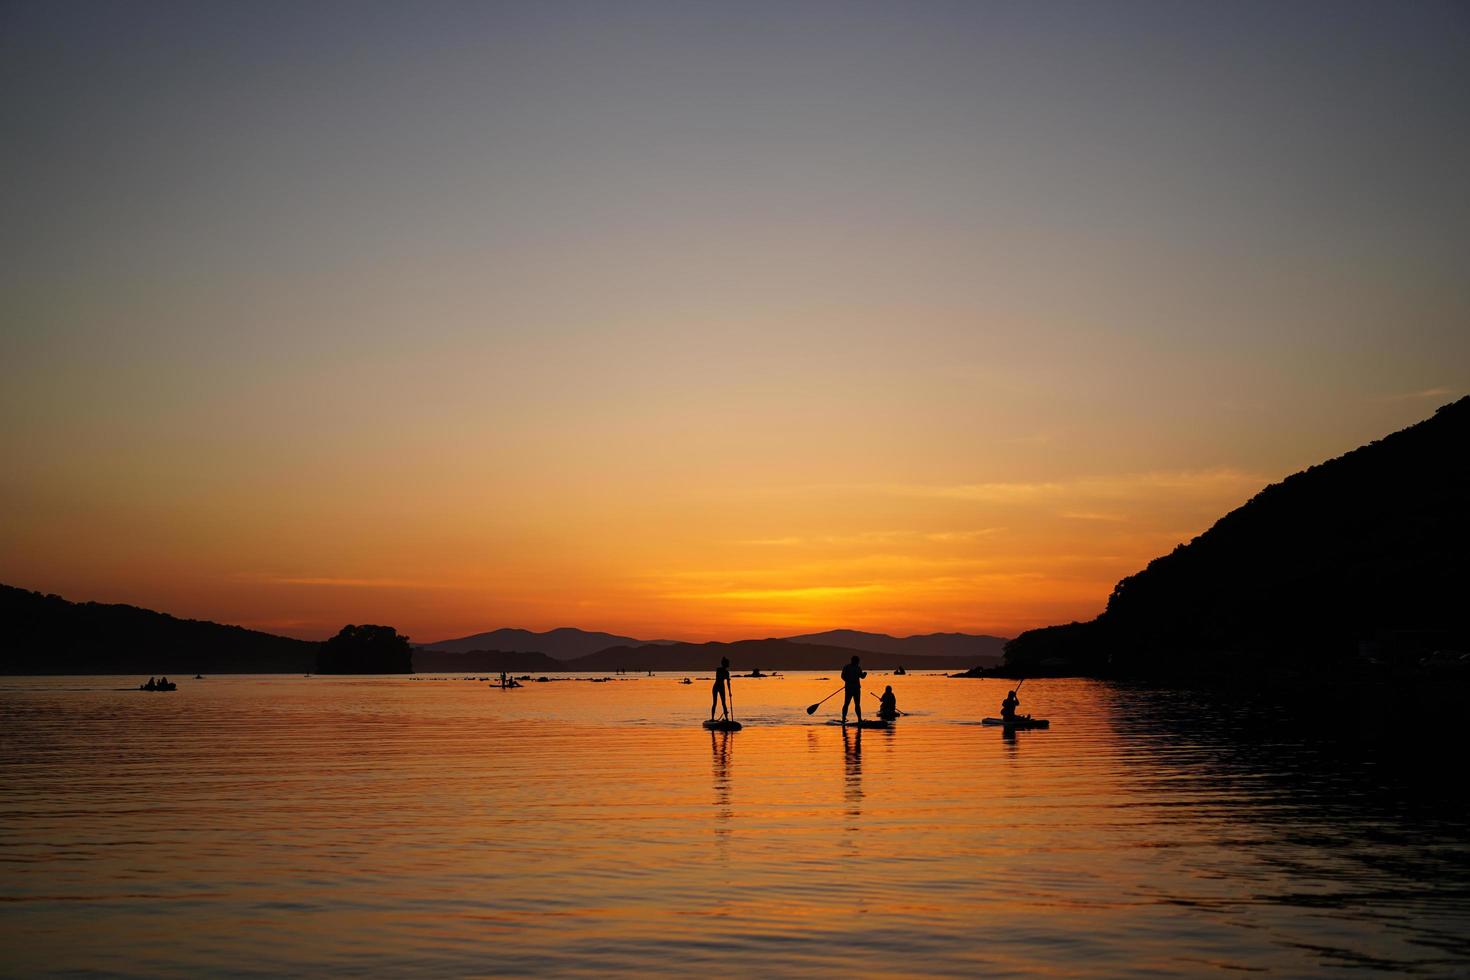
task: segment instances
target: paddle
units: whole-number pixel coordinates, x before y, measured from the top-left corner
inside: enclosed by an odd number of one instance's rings
[[[735,720],[734,715],[733,692],[733,686],[727,679],[726,686],[727,696],[729,700],[728,719],[733,722]]]
[[[874,692],[870,691],[868,693],[876,698],[878,698],[881,703],[882,698]],[[907,714],[895,708],[895,713],[899,716],[903,716]]]
[[[818,707],[827,700],[846,689],[844,685],[833,692],[816,703],[809,705],[806,710],[807,715],[813,715]]]

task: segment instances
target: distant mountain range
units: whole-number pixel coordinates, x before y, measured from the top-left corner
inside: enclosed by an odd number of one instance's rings
[[[958,633],[936,633],[899,638],[884,634],[838,629],[819,633],[785,637],[787,641],[795,643],[825,645],[853,649],[875,654],[921,656],[958,657],[979,661],[991,660],[999,662],[1007,638],[993,636]]]
[[[754,670],[838,670],[856,654],[869,669],[930,669],[954,671],[977,664],[973,659],[918,655],[877,655],[849,648],[796,643],[778,638],[720,643],[668,643],[613,647],[580,657],[558,660],[541,653],[505,651],[472,651],[458,654],[419,648],[414,655],[415,670],[427,673],[526,673],[577,672],[598,673],[658,671],[710,672],[720,664],[721,657],[728,657],[737,674]]]
[[[506,628],[418,646],[420,651],[460,654],[478,651],[533,653],[568,662],[614,648],[638,648],[655,645],[686,651],[690,648],[709,646],[668,640],[648,640],[565,627],[542,632]],[[938,633],[900,638],[884,634],[839,629],[824,632],[785,637],[769,638],[767,642],[782,641],[789,644],[837,647],[862,653],[890,656],[953,657],[978,662],[1000,662],[1006,638],[958,633]],[[654,656],[651,652],[641,655],[646,658]]]
[[[562,661],[562,670],[596,672],[623,670],[674,670],[711,671],[727,656],[734,670],[741,672],[753,670],[838,670],[855,655],[870,669],[931,669],[954,670],[977,662],[972,658],[917,654],[876,654],[847,647],[796,642],[790,639],[746,639],[728,643],[670,643],[615,647],[582,657]]]
[[[555,659],[566,659],[578,657],[616,646],[637,646],[671,641],[648,641],[607,633],[564,627],[540,633],[523,629],[503,628],[454,639],[419,645],[417,649],[447,653],[464,653],[474,651],[508,651],[544,654]]]
[[[420,672],[607,672],[619,670],[711,670],[727,655],[736,671],[762,670],[837,669],[856,654],[875,669],[953,669],[995,663],[998,638],[948,634],[900,639],[884,635],[840,630],[800,637],[703,644],[640,640],[608,633],[562,628],[540,633],[517,629],[502,629],[418,647],[413,652],[413,668]],[[188,620],[134,606],[71,602],[56,596],[0,585],[0,621],[6,634],[0,650],[0,674],[120,674],[189,676],[195,673],[305,673],[317,671],[320,644],[208,621]]]
[[[1200,535],[1117,584],[1104,611],[1096,620],[1027,631],[1006,645],[1007,667],[1032,672],[1160,675],[1209,669],[1239,672],[1247,666],[1309,668],[1326,678],[1333,667],[1350,661],[1414,663],[1438,651],[1448,663],[1470,647],[1470,398],[1463,397],[1424,421],[1269,486]]]

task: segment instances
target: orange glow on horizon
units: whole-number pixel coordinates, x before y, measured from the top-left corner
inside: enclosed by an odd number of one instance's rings
[[[849,628],[901,634],[955,631],[1013,635],[1022,629],[1096,615],[1116,581],[1195,534],[1268,482],[1260,475],[1218,469],[1027,483],[841,484],[690,490],[657,499],[600,497],[543,502],[547,523],[525,521],[513,532],[493,520],[455,525],[450,507],[428,509],[378,524],[347,507],[252,528],[249,522],[208,544],[148,528],[155,549],[134,562],[147,570],[122,584],[105,581],[106,563],[89,576],[55,564],[43,581],[17,583],[79,600],[118,601],[305,638],[325,637],[347,622],[384,622],[423,643],[505,626],[542,630],[569,625],[650,639],[725,640]],[[144,541],[123,539],[113,547],[146,550]]]

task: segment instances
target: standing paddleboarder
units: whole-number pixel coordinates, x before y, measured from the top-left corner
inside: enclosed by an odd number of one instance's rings
[[[849,702],[854,705],[857,720],[860,726],[862,721],[861,710],[861,680],[867,675],[860,667],[860,658],[854,654],[850,663],[842,668],[841,675],[844,682],[844,700],[842,710],[842,723],[846,725]]]
[[[721,705],[724,717],[729,718],[727,691],[732,699],[732,692],[730,692],[731,676],[729,668],[730,662],[728,658],[722,658],[720,667],[717,669],[712,690],[712,701],[710,715],[710,720],[713,721],[715,716],[715,708],[717,703]]]

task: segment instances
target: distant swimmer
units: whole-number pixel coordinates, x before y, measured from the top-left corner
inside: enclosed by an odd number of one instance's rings
[[[899,715],[896,703],[896,697],[891,686],[885,687],[885,691],[880,700],[879,717],[886,720],[891,720],[896,719]]]
[[[721,705],[723,717],[729,718],[729,711],[727,694],[730,690],[731,681],[730,662],[728,658],[722,658],[721,664],[716,673],[712,689],[712,701],[710,715],[710,720],[714,720],[716,704]]]
[[[842,668],[841,675],[844,682],[844,698],[842,710],[842,722],[846,724],[849,702],[854,706],[857,720],[860,724],[862,720],[861,709],[861,680],[866,676],[866,672],[861,670],[859,657],[854,654],[850,663]]]

